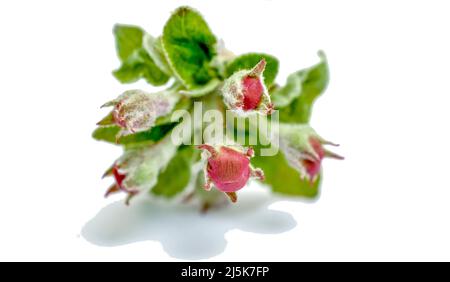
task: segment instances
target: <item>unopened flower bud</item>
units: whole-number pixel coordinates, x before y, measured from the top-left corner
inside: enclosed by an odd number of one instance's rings
[[[280,143],[280,147],[284,154],[289,164],[301,174],[302,178],[308,178],[311,183],[315,182],[320,172],[321,167],[321,163],[324,157],[328,157],[338,159],[342,159],[344,158],[326,149],[325,149],[323,145],[329,145],[338,146],[337,144],[327,141],[321,137],[307,124],[280,124],[279,133]]]
[[[233,148],[226,146],[222,146],[214,147],[210,145],[204,144],[199,146],[200,149],[204,150],[203,158],[206,159],[205,174],[206,179],[205,184],[205,189],[210,191],[212,183],[219,190],[226,193],[230,198],[232,202],[236,202],[237,197],[235,192],[243,188],[251,177],[263,179],[264,175],[261,169],[254,169],[250,163],[250,159],[253,155],[253,151],[251,148],[245,151],[240,148]]]
[[[116,99],[105,104],[101,107],[114,106],[112,113],[113,122],[124,130],[118,134],[123,135],[147,130],[153,127],[157,118],[166,115],[170,113],[178,99],[178,96],[174,93],[168,91],[164,91],[156,93],[149,93],[139,90],[130,90],[125,92]]]
[[[271,114],[273,108],[268,91],[264,83],[263,73],[266,65],[265,59],[262,59],[252,70],[241,70],[236,72],[225,81],[222,90],[224,101],[228,108],[237,112],[246,113],[258,112],[262,114]]]
[[[114,176],[115,182],[107,191],[105,195],[106,196],[116,192],[122,191],[128,194],[128,197],[126,201],[127,204],[132,197],[143,191],[146,191],[150,189],[156,184],[158,175],[161,169],[165,167],[176,152],[177,146],[172,143],[170,138],[166,138],[149,147],[127,150],[113,165],[105,174],[104,176]]]

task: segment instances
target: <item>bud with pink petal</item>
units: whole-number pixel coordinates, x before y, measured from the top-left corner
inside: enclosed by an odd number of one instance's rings
[[[122,191],[128,194],[128,197],[126,201],[127,205],[131,198],[141,192],[150,190],[157,182],[157,178],[160,170],[164,168],[175,154],[178,147],[172,143],[170,138],[165,138],[152,146],[126,150],[124,153],[105,174],[104,176],[114,176],[115,183],[107,190],[105,197],[116,192]]]
[[[280,124],[279,129],[280,147],[284,154],[289,164],[300,173],[302,178],[307,178],[312,183],[316,181],[321,169],[321,163],[324,157],[328,157],[338,159],[342,159],[344,158],[326,149],[325,149],[323,145],[329,145],[338,146],[337,144],[327,141],[321,137],[307,124]]]
[[[273,111],[273,106],[267,89],[264,83],[263,73],[266,65],[265,59],[262,59],[252,70],[241,70],[236,72],[227,79],[225,81],[222,89],[222,93],[224,100],[224,102],[228,108],[242,114],[246,114],[256,112],[267,115]]]
[[[205,184],[205,189],[210,191],[212,184],[219,190],[227,194],[233,202],[236,202],[237,197],[235,192],[243,188],[251,177],[262,179],[264,179],[264,175],[261,169],[256,169],[251,166],[250,159],[253,155],[253,149],[250,148],[246,150],[238,147],[233,148],[230,146],[214,146],[203,144],[198,147],[203,150],[203,159],[206,160],[205,171],[205,175],[206,179]]]

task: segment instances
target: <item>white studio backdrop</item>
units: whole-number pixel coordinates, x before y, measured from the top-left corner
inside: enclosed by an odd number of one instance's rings
[[[2,132],[0,142],[0,196],[0,260],[138,260],[153,261],[187,259],[238,261],[269,260],[283,261],[312,260],[450,260],[450,182],[448,177],[450,102],[449,66],[450,62],[450,6],[447,1],[125,1],[45,1],[1,1],[0,6],[0,83]],[[110,73],[120,64],[115,53],[112,26],[116,23],[138,24],[154,35],[158,35],[171,12],[180,5],[190,5],[201,11],[216,35],[224,40],[228,48],[237,53],[259,51],[277,55],[281,62],[278,82],[283,83],[288,73],[315,63],[318,49],[324,50],[329,58],[331,80],[328,90],[315,104],[312,125],[325,137],[341,144],[338,151],[347,158],[343,161],[325,160],[324,165],[325,176],[320,198],[313,202],[270,198],[266,188],[253,185],[242,195],[242,204],[201,217],[190,209],[158,203],[147,205],[143,202],[127,209],[121,204],[122,195],[104,199],[103,194],[111,180],[100,180],[101,173],[121,154],[119,148],[92,140],[90,136],[95,124],[104,113],[98,106],[129,88],[152,89],[143,82],[132,85],[120,85]]]

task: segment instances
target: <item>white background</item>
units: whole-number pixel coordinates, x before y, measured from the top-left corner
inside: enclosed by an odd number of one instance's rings
[[[126,1],[0,1],[0,118],[2,125],[0,144],[0,260],[168,260],[189,258],[219,260],[450,260],[450,191],[449,170],[450,72],[450,7],[447,1]],[[282,63],[278,82],[283,83],[288,73],[317,62],[316,50],[323,49],[328,55],[331,73],[330,87],[315,105],[312,124],[321,135],[342,145],[337,151],[346,157],[346,161],[325,160],[324,165],[325,177],[320,198],[314,202],[283,200],[267,200],[266,188],[251,186],[247,190],[256,193],[263,204],[258,206],[251,193],[244,193],[242,202],[228,209],[202,217],[190,209],[174,207],[174,212],[163,203],[149,209],[148,216],[132,214],[144,204],[127,209],[113,203],[121,200],[122,195],[104,199],[103,194],[111,180],[100,180],[101,174],[120,153],[120,149],[91,139],[90,135],[97,121],[105,114],[98,106],[127,89],[140,87],[149,90],[147,84],[121,85],[110,74],[119,64],[115,53],[112,26],[116,22],[140,25],[153,35],[158,35],[171,11],[181,4],[191,5],[202,12],[215,34],[224,39],[228,48],[236,52],[261,51],[277,55]],[[100,225],[95,226],[98,212],[107,221],[103,234]],[[116,208],[114,216],[99,210],[111,204]],[[94,230],[85,238],[82,231],[87,221]],[[155,224],[161,234],[153,238],[149,224]],[[121,227],[120,234],[107,234],[115,226]]]

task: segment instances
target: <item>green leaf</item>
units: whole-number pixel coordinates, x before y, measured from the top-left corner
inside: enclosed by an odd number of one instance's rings
[[[114,27],[113,32],[115,36],[117,53],[121,61],[125,61],[135,50],[142,47],[142,41],[144,32],[141,28],[136,26],[116,24]]]
[[[264,171],[265,179],[262,183],[270,185],[273,191],[277,193],[293,196],[300,196],[310,198],[314,198],[318,196],[319,189],[321,178],[317,179],[313,184],[306,180],[301,180],[299,173],[296,170],[289,166],[282,152],[280,152],[274,156],[256,156],[251,159],[252,164],[256,167],[260,168]]]
[[[122,83],[131,83],[143,78],[149,83],[155,86],[163,85],[168,81],[169,77],[163,72],[159,68],[148,54],[143,48],[139,48],[134,51],[123,63],[121,67],[113,72],[114,76]]]
[[[185,95],[189,97],[200,97],[210,93],[214,91],[219,86],[221,81],[218,79],[215,79],[215,78],[211,80],[206,84],[197,88],[190,90],[180,90],[179,93],[183,95]]]
[[[194,156],[198,151],[192,146],[186,146],[180,148],[175,156],[171,160],[165,169],[159,174],[157,184],[150,190],[152,194],[169,198],[174,196],[181,192],[186,188],[190,181],[191,173],[191,167]]]
[[[208,82],[216,75],[214,70],[210,65],[211,60],[216,54],[216,38],[211,31],[207,24],[199,13],[191,8],[187,7],[179,7],[172,15],[164,27],[162,39],[163,47],[166,56],[173,73],[180,82],[186,87],[190,89],[195,88]]]
[[[157,66],[166,74],[170,76],[172,73],[171,71],[163,50],[161,41],[161,37],[155,38],[149,34],[145,33],[144,35],[143,42],[143,47],[147,52]]]
[[[294,74],[289,75],[286,82],[285,86],[277,88],[270,95],[274,104],[276,109],[282,108],[288,105],[296,98],[301,94],[302,84],[302,78],[296,73],[292,73]]]
[[[241,55],[237,57],[233,60],[228,63],[226,69],[226,73],[227,77],[231,76],[235,72],[244,69],[252,69],[263,57],[266,61],[266,66],[263,74],[265,84],[268,89],[274,82],[278,72],[279,67],[279,63],[278,59],[271,55],[260,53],[249,53],[247,54]]]
[[[101,120],[98,123],[97,121],[97,125],[102,126],[114,125],[114,119],[112,111],[110,113]]]
[[[121,128],[117,126],[113,126],[99,127],[93,132],[92,137],[97,140],[122,145],[138,145],[145,144],[145,145],[153,143],[159,140],[165,136],[177,123],[168,123],[170,124],[165,124],[154,127],[147,131],[140,132],[128,135],[121,137],[116,143],[116,135],[120,132]]]
[[[160,67],[143,47],[143,39],[145,32],[140,28],[136,26],[122,25],[116,24],[113,31],[115,36],[117,53],[122,63],[121,67],[113,72],[114,76],[122,83],[131,83],[143,78],[149,83],[155,86],[159,86],[164,84],[168,81],[169,77]],[[150,45],[147,41],[146,45]]]
[[[319,54],[321,61],[317,64],[307,69],[295,73],[301,80],[301,93],[286,107],[280,109],[280,121],[283,122],[308,123],[311,115],[314,101],[323,93],[327,86],[329,79],[329,74],[327,61],[324,53],[319,51]],[[287,91],[279,91],[278,93],[274,93],[273,98],[275,100],[280,100],[280,98],[274,98],[278,95],[285,95],[284,99],[290,96],[297,96],[293,94],[286,90]]]

